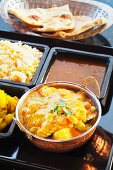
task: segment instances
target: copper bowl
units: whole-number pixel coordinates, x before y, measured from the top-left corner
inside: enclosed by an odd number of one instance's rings
[[[84,144],[90,139],[94,132],[98,124],[101,117],[101,105],[98,99],[95,94],[90,91],[90,90],[83,86],[75,83],[67,82],[51,82],[47,83],[41,84],[27,91],[20,99],[17,105],[16,110],[15,120],[21,131],[22,130],[27,135],[28,139],[32,142],[38,147],[44,150],[55,152],[63,152],[70,151],[74,149],[78,148]],[[25,128],[22,124],[19,119],[19,112],[21,108],[21,107],[28,95],[34,91],[44,85],[47,85],[55,87],[63,87],[69,89],[75,90],[79,90],[85,92],[88,97],[93,101],[96,107],[98,112],[98,116],[96,121],[95,123],[89,130],[82,134],[76,137],[70,138],[72,139],[64,140],[55,140],[38,137],[39,136],[34,135],[27,130]]]

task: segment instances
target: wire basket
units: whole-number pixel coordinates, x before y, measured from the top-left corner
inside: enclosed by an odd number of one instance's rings
[[[91,29],[75,36],[70,38],[70,39],[74,40],[78,40],[87,38],[95,35],[110,27],[113,23],[113,8],[109,6],[106,4],[91,0],[2,0],[0,6],[0,14],[4,21],[6,22],[14,28],[15,30],[23,33],[35,35],[42,36],[41,34],[33,32],[33,31],[29,29],[21,22],[16,18],[9,15],[8,10],[8,9],[13,8],[15,9],[22,8],[28,9],[40,7],[41,8],[49,8],[55,6],[62,6],[68,4],[69,4],[69,6],[73,15],[83,15],[91,17],[94,19],[101,17],[104,17],[108,22],[107,24],[99,25],[95,26]]]

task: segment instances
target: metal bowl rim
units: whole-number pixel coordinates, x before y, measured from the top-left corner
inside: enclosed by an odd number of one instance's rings
[[[34,91],[39,87],[43,86],[44,85],[55,85],[59,84],[60,85],[66,85],[71,87],[72,85],[75,88],[81,89],[89,95],[95,100],[96,105],[98,105],[98,117],[94,125],[88,130],[80,135],[77,136],[66,140],[56,140],[44,138],[39,137],[31,133],[27,130],[26,131],[33,137],[31,138],[35,138],[42,141],[55,143],[66,142],[72,141],[83,137],[90,133],[92,130],[96,128],[100,120],[101,116],[102,108],[101,110],[101,105],[95,94],[87,88],[77,83],[70,82],[64,81],[51,81],[53,82],[42,83],[28,90],[20,99],[16,107],[15,117],[17,121],[21,124],[21,123],[18,116],[19,110],[20,105],[21,107],[22,101],[24,101],[29,94]]]

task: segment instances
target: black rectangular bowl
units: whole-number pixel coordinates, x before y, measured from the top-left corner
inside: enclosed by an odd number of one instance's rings
[[[22,42],[24,44],[30,45],[31,47],[35,47],[41,51],[42,53],[43,51],[43,55],[40,61],[39,65],[36,70],[34,75],[30,83],[24,83],[8,80],[4,79],[0,79],[0,82],[4,82],[13,84],[27,86],[27,87],[31,87],[35,86],[36,82],[38,78],[44,63],[47,57],[47,55],[49,51],[49,47],[46,45],[36,43],[24,41],[19,41]],[[8,40],[12,42],[20,42],[17,40],[10,39],[4,38],[0,38],[0,40]]]
[[[3,90],[9,95],[13,97],[13,96],[17,96],[19,98],[28,90],[30,89],[28,87],[16,85],[5,83],[0,82],[0,89]],[[11,135],[13,132],[15,125],[15,121],[13,120],[11,124],[4,129],[2,130],[4,131],[0,132],[0,138],[5,138],[11,136]]]
[[[110,83],[110,79],[112,74],[113,64],[113,59],[110,55],[102,54],[95,53],[82,51],[76,50],[74,50],[66,48],[55,47],[50,50],[49,54],[45,63],[38,79],[37,84],[46,82],[47,77],[48,77],[54,63],[56,59],[63,59],[65,62],[65,59],[72,59],[72,61],[76,62],[76,60],[79,61],[85,61],[86,65],[87,63],[87,61],[103,64],[105,65],[105,70],[100,87],[101,94],[100,95],[100,99],[104,99],[105,96],[108,90],[109,85]],[[57,78],[58,77],[60,73],[60,71],[55,73],[57,74]],[[53,78],[55,80],[49,80],[52,81],[60,81],[58,80]],[[62,65],[61,63],[60,67],[63,71]],[[59,80],[61,81],[69,81],[64,79],[63,80]],[[89,69],[89,73],[90,75],[90,71]],[[68,70],[67,73],[68,75]],[[70,76],[71,78],[71,75]],[[76,75],[75,76],[76,78]]]

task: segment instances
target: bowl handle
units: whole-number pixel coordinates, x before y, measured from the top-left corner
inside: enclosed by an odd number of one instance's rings
[[[94,77],[90,76],[85,78],[84,77],[82,84],[85,88],[86,87],[89,86],[87,85],[91,83],[95,85],[96,89],[96,93],[94,94],[98,97],[96,98],[100,98],[100,89],[99,85],[97,81]]]
[[[17,121],[15,117],[13,118],[16,123],[22,132],[24,132],[30,140],[32,140],[32,136],[30,132],[28,132],[22,124],[18,121]]]

